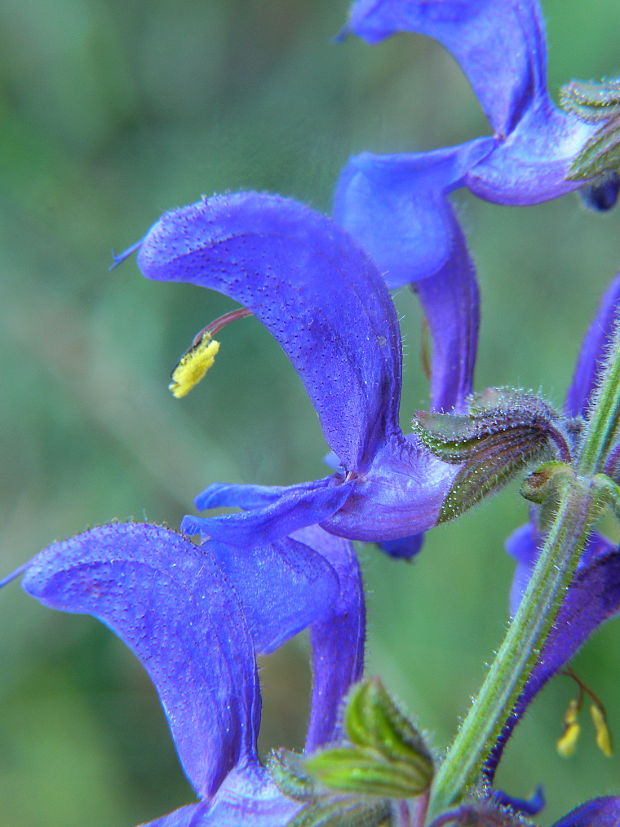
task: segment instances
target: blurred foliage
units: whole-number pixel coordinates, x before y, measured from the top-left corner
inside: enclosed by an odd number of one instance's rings
[[[352,152],[421,150],[459,142],[488,131],[477,102],[451,57],[432,41],[404,34],[373,48],[352,39],[337,45],[331,39],[346,18],[346,3],[327,0],[29,0],[0,3],[0,207],[2,433],[2,570],[6,573],[51,541],[117,517],[177,522],[200,489],[216,480],[286,483],[322,476],[325,446],[316,418],[292,369],[259,324],[250,318],[224,332],[218,363],[203,386],[180,403],[166,392],[168,371],[199,328],[232,306],[226,299],[181,285],[147,283],[131,261],[109,273],[110,250],[132,244],[164,210],[210,192],[243,188],[278,191],[328,211],[337,172]],[[152,688],[140,668],[112,635],[90,619],[52,614],[12,586],[2,592],[0,767],[0,821],[13,827],[132,825],[191,800]],[[369,596],[369,673],[378,672],[441,747],[447,743],[505,627],[511,563],[501,549],[505,536],[525,519],[526,507],[513,488],[454,524],[434,530],[414,565],[389,560],[370,545],[361,550]],[[559,404],[570,376],[582,333],[620,256],[617,216],[588,214],[574,197],[528,209],[495,207],[457,193],[459,209],[480,271],[484,311],[477,385],[515,384],[539,389]],[[499,781],[514,794],[525,795],[543,779],[549,803],[543,824],[586,797],[618,791],[619,763],[597,754],[585,724],[581,748],[569,762],[557,758],[554,745],[572,686],[559,677],[544,692],[507,751]],[[552,89],[571,79],[617,74],[620,7],[603,0],[546,0]],[[295,641],[264,662],[265,712],[262,743],[301,745],[310,681],[303,642]],[[574,667],[608,703],[611,728],[620,731],[618,698],[620,624],[610,624],[587,646]],[[403,426],[427,398],[419,363],[420,315],[412,297],[404,290],[397,298],[406,348]]]

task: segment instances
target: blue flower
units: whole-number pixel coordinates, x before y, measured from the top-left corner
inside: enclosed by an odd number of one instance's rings
[[[351,539],[399,541],[433,526],[458,468],[446,464],[431,455],[413,435],[405,437],[398,424],[401,384],[401,340],[396,312],[384,282],[376,268],[350,236],[329,219],[294,201],[254,192],[208,198],[165,214],[139,244],[138,265],[150,279],[187,282],[216,290],[240,302],[266,326],[282,347],[300,376],[319,417],[327,441],[342,469],[324,479],[287,487],[215,484],[196,498],[200,510],[221,506],[240,506],[244,512],[211,518],[185,517],[182,529],[241,546],[283,537],[304,526],[317,523],[329,531]],[[447,348],[444,357],[446,368],[439,383],[444,400],[458,406],[470,389],[478,324],[461,325],[469,334],[460,338],[460,349]],[[428,296],[438,318],[444,312],[446,341],[450,338],[456,319],[475,318],[462,291]],[[420,545],[413,538],[396,549],[397,554],[411,555]]]
[[[553,825],[553,827],[616,827],[620,822],[620,797],[610,796],[605,796],[590,801],[580,805]]]
[[[287,823],[301,806],[282,794],[258,759],[256,742],[260,723],[261,700],[255,656],[271,651],[305,627],[310,627],[314,681],[306,748],[311,751],[339,735],[338,709],[343,696],[362,673],[365,623],[361,577],[351,544],[312,526],[297,539],[239,550],[212,541],[198,548],[178,533],[158,526],[134,523],[105,525],[45,549],[25,568],[24,589],[47,606],[63,611],[92,614],[111,628],[135,653],[153,681],[162,703],[183,768],[199,800],[151,823],[152,827],[240,827],[247,824],[265,827]]]
[[[380,156],[366,153],[351,158],[341,175],[336,194],[334,214],[337,221],[356,238],[379,267],[391,288],[415,282],[419,290],[429,289],[424,281],[430,278],[468,280],[471,267],[463,235],[448,197],[452,191],[463,186],[479,197],[498,204],[529,205],[556,198],[581,186],[583,181],[568,180],[570,164],[600,126],[558,109],[549,98],[546,82],[546,49],[541,13],[536,0],[444,0],[358,0],[352,5],[348,30],[373,44],[399,31],[417,32],[437,39],[452,53],[470,82],[493,131],[493,136],[474,139],[464,144],[429,152]],[[589,193],[590,203],[601,208],[614,204],[618,188],[618,177],[610,177]]]

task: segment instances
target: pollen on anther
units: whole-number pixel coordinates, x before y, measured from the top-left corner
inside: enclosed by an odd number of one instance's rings
[[[181,398],[188,394],[204,377],[213,365],[221,344],[212,338],[209,332],[205,331],[202,335],[182,357],[175,367],[171,375],[171,381],[168,388],[176,398]]]
[[[607,724],[604,709],[597,704],[592,704],[590,708],[591,713],[596,732],[596,743],[603,754],[607,757],[612,757],[613,753],[611,734]]]

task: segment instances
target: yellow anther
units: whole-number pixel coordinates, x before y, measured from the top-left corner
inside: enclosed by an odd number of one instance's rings
[[[220,347],[219,341],[213,340],[209,332],[205,331],[202,335],[182,357],[172,372],[169,389],[176,398],[182,398],[192,390],[203,378],[213,364]]]
[[[563,757],[569,757],[573,755],[576,749],[577,742],[580,732],[580,727],[577,717],[579,709],[579,704],[577,700],[572,699],[569,704],[564,717],[564,731],[556,743],[556,747],[559,754]]]
[[[565,730],[556,743],[556,747],[559,755],[565,758],[572,756],[575,752],[580,732],[580,726],[578,723],[574,723],[565,727]]]
[[[590,708],[592,718],[596,732],[596,744],[606,757],[611,757],[613,753],[611,734],[606,721],[604,710],[598,704],[592,704]]]

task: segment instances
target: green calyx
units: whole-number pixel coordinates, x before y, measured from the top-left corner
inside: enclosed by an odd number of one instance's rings
[[[620,113],[620,78],[611,80],[591,81],[582,81],[574,80],[562,87],[560,95],[560,103],[563,108],[581,120],[588,123],[601,123]]]
[[[414,430],[430,450],[446,462],[462,465],[444,502],[438,522],[444,522],[459,515],[487,496],[497,491],[531,463],[538,462],[557,454],[564,460],[569,460],[571,437],[559,415],[542,400],[533,395],[507,389],[490,388],[479,394],[472,395],[469,401],[469,414],[465,415],[419,412],[413,423]]]
[[[267,765],[269,772],[280,791],[290,798],[301,801],[311,801],[317,796],[316,782],[307,773],[304,766],[304,759],[302,755],[293,751],[281,748],[270,753]]]
[[[620,167],[620,79],[597,81],[573,81],[561,89],[561,104],[564,109],[586,123],[600,125],[588,140],[572,162],[567,176],[568,180],[583,181],[617,171]]]
[[[321,750],[306,758],[297,753],[282,749],[275,751],[269,758],[268,769],[278,788],[287,796],[306,805],[290,823],[291,827],[342,827],[352,824],[371,827],[392,825],[395,802],[410,799],[428,792],[433,778],[434,767],[432,756],[419,732],[397,706],[377,678],[370,678],[357,684],[351,689],[344,708],[342,722],[344,737],[339,743]]]

